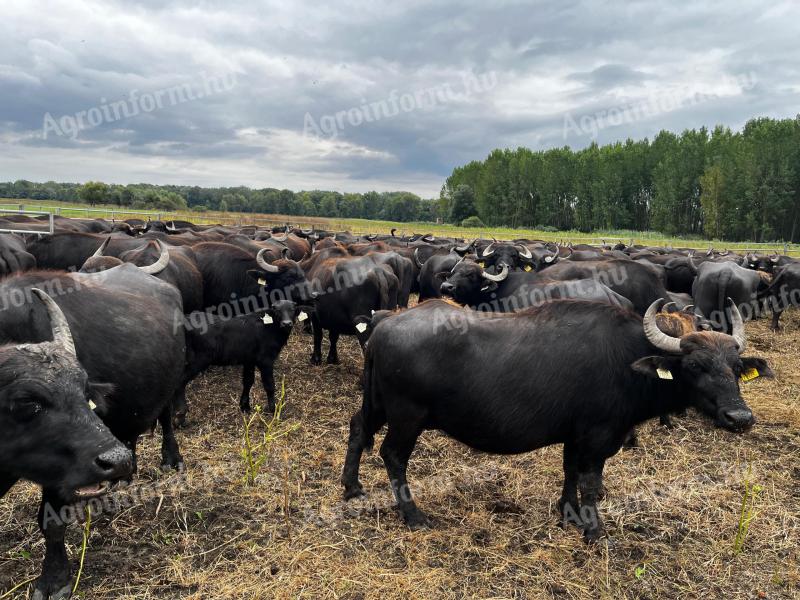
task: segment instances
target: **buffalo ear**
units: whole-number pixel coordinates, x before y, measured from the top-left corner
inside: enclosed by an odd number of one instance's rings
[[[95,408],[92,409],[101,420],[107,417],[110,411],[109,403],[107,399],[114,391],[115,387],[113,384],[88,381],[86,387],[86,398],[90,402],[90,406],[94,405]]]
[[[261,281],[266,281],[269,275],[265,271],[256,269],[249,269],[247,272],[248,276],[260,283],[261,285],[265,285]]]
[[[742,362],[745,373],[746,372],[752,369],[756,369],[761,377],[773,379],[775,375],[765,360],[761,358],[751,357],[742,358]]]
[[[441,272],[437,272],[434,276],[434,279],[443,281],[444,280],[449,276],[450,272],[448,271],[439,271]]]
[[[631,368],[636,372],[653,378],[669,380],[676,378],[678,372],[680,367],[680,358],[675,357],[649,356],[638,360],[631,364]]]

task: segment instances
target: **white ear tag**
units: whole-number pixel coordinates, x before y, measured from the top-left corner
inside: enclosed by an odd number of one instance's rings
[[[268,314],[265,314],[262,320],[265,325],[272,324],[274,321],[272,317]]]
[[[265,286],[267,282],[266,279],[262,278],[259,278],[258,280],[258,284],[264,286]]]
[[[355,325],[355,329],[360,333],[364,333],[365,332],[367,328],[367,324],[363,322],[361,322]]]
[[[93,411],[95,411],[97,407],[97,405],[91,400],[88,401],[89,408]]]
[[[673,380],[673,376],[670,370],[666,369],[658,368],[656,370],[659,378],[662,379],[669,380]]]
[[[308,316],[304,311],[300,311],[297,317],[297,320],[301,322],[307,319],[309,317]]]

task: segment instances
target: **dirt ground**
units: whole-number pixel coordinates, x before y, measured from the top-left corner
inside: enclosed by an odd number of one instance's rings
[[[768,358],[778,378],[744,383],[744,396],[760,421],[749,433],[737,435],[715,428],[694,412],[676,419],[672,431],[652,422],[640,427],[640,449],[619,453],[606,464],[605,483],[608,493],[600,508],[609,537],[594,547],[585,546],[577,529],[558,528],[555,505],[562,485],[561,448],[557,446],[514,457],[486,456],[432,432],[424,433],[412,458],[408,476],[420,507],[434,519],[434,530],[409,532],[392,509],[385,470],[376,450],[365,456],[361,474],[369,499],[343,504],[339,482],[350,415],[359,407],[361,355],[355,340],[342,338],[339,366],[310,367],[310,336],[295,331],[276,371],[276,381],[286,378],[287,406],[279,431],[286,434],[273,442],[254,486],[244,485],[243,422],[238,410],[239,370],[234,368],[212,370],[194,382],[189,391],[190,423],[178,435],[188,471],[183,475],[158,470],[160,433],[142,439],[138,480],[124,492],[134,505],[94,518],[78,596],[95,600],[114,599],[411,598],[800,598],[800,312],[786,312],[783,333],[770,333],[767,320],[748,324],[751,354]],[[0,593],[38,574],[44,548],[35,520],[39,492],[33,485],[19,484],[0,503]],[[750,482],[762,486],[742,552],[733,552],[748,469]],[[77,567],[83,530],[74,524],[68,531],[68,553]],[[258,381],[252,394],[257,404],[265,399]],[[8,597],[27,598],[27,585]],[[252,433],[257,438],[264,428],[256,423]]]

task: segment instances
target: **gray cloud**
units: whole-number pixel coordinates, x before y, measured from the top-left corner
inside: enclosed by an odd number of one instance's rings
[[[797,111],[800,88],[796,27],[800,9],[791,1],[765,6],[752,0],[731,4],[715,0],[680,6],[642,0],[614,7],[596,1],[482,3],[477,1],[337,3],[239,2],[73,1],[55,4],[41,0],[9,0],[0,31],[0,179],[142,181],[215,185],[335,188],[344,191],[403,188],[433,197],[454,166],[485,157],[493,148],[525,145],[536,149],[651,136],[661,128],[676,130],[720,123],[737,128],[753,116],[793,116]],[[152,95],[182,85],[199,86],[206,78],[236,73],[236,85],[219,93],[83,128],[75,136],[43,135],[46,114],[57,120],[138,95]],[[464,93],[463,77],[491,73],[497,78],[492,87],[354,126],[345,121],[334,139],[303,136],[306,114],[316,120],[374,103],[443,86]],[[704,99],[593,131],[565,132],[565,119],[595,118],[621,107],[700,94]]]

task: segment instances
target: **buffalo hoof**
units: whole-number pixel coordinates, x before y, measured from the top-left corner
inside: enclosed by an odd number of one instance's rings
[[[252,411],[251,405],[249,401],[249,400],[245,401],[240,401],[240,405],[239,407],[241,412],[245,414],[250,414]]]
[[[412,512],[408,512],[403,515],[403,519],[405,524],[410,530],[415,531],[423,529],[431,529],[432,525],[428,517],[418,509]]]
[[[186,469],[185,464],[182,459],[173,460],[167,461],[161,464],[161,471],[166,472],[173,470],[177,471],[179,473],[184,473]]]
[[[584,542],[590,545],[596,544],[599,540],[605,536],[604,528],[600,527],[598,528],[585,529],[583,533],[583,538]]]
[[[346,486],[344,493],[344,500],[347,501],[353,499],[362,497],[366,497],[366,493],[364,492],[363,488],[360,483],[352,486]]]
[[[54,589],[46,583],[41,581],[36,584],[31,600],[67,600],[72,597],[72,592],[73,584],[69,583],[59,588]]]
[[[330,365],[336,365],[340,364],[340,362],[338,356],[328,356],[326,360],[326,363]]]
[[[173,416],[173,427],[180,429],[185,428],[187,423],[187,416],[186,412],[179,412],[181,413],[176,412]]]
[[[321,356],[313,355],[311,356],[310,362],[311,364],[316,366],[321,365],[322,359],[321,361]]]

